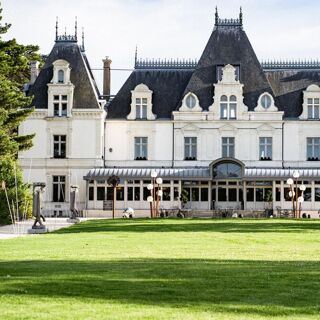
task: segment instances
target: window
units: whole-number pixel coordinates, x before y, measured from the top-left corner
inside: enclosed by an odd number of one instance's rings
[[[272,160],[272,138],[270,137],[260,137],[259,140],[259,154],[260,160]]]
[[[241,178],[242,176],[242,168],[239,164],[228,162],[224,163],[221,163],[214,167],[213,172],[213,177],[218,179],[237,178]]]
[[[91,186],[89,188],[89,201],[93,201],[94,199],[94,188],[95,187]]]
[[[147,119],[147,98],[136,98],[136,119]]]
[[[148,138],[146,137],[136,137],[134,138],[135,144],[135,154],[134,156],[135,160],[147,160],[148,156]]]
[[[53,176],[53,202],[65,202],[65,176]]]
[[[307,160],[312,161],[316,161],[320,160],[320,138],[307,138]]]
[[[67,95],[54,95],[53,97],[54,115],[56,117],[66,117],[67,115],[67,99],[68,99]]]
[[[217,81],[221,81],[222,79],[223,70],[222,69],[226,66],[220,65],[219,64],[216,68],[216,77]],[[235,80],[238,81],[240,80],[240,66],[233,65],[233,66],[236,70],[235,71]]]
[[[220,101],[220,118],[223,119],[236,119],[237,105],[237,100],[236,96],[233,95],[228,98],[226,95],[222,95]]]
[[[184,140],[184,145],[185,153],[184,151],[185,159],[186,160],[196,160],[197,156],[197,138],[195,137],[185,137]]]
[[[318,98],[308,98],[307,101],[308,115],[308,119],[315,119],[319,120],[319,115],[320,99]]]
[[[272,101],[269,95],[268,94],[264,94],[263,96],[262,94],[261,101],[260,99],[262,107],[265,109],[267,109],[271,106],[272,102]]]
[[[64,83],[64,71],[63,70],[59,70],[58,73],[58,83]]]
[[[222,157],[235,157],[235,139],[232,137],[223,137],[222,140]]]
[[[189,94],[186,99],[186,103],[187,107],[191,109],[195,107],[196,103],[196,98],[191,94]]]
[[[104,201],[105,199],[105,187],[97,187],[97,200],[100,201]]]
[[[53,136],[54,138],[54,152],[53,157],[56,158],[66,158],[66,135],[55,135]]]

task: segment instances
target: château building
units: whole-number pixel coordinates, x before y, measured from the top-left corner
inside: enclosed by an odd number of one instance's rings
[[[286,180],[291,177],[296,169],[300,172],[299,182],[305,185],[303,211],[317,217],[320,206],[320,62],[259,62],[244,30],[241,11],[238,19],[220,19],[216,11],[214,28],[199,61],[146,60],[136,59],[134,70],[114,98],[110,98],[110,59],[104,60],[104,96],[100,95],[82,45],[77,44],[77,36],[56,36],[55,44],[39,73],[36,65],[32,65],[32,75],[28,94],[34,95],[35,112],[19,127],[22,134],[36,133],[33,148],[18,155],[27,180],[46,182],[45,210],[47,214],[69,215],[69,195],[70,185],[79,185],[79,207],[86,215],[103,215],[105,200],[113,199],[113,188],[107,185],[107,178],[115,174],[121,179],[116,194],[118,211],[132,206],[140,215],[149,215],[148,197],[151,171],[155,170],[163,180],[161,206],[165,208],[181,207],[181,190],[189,201],[184,206],[197,211],[206,211],[223,208],[233,208],[239,210],[262,210],[271,204],[273,208],[292,209],[292,204]]]

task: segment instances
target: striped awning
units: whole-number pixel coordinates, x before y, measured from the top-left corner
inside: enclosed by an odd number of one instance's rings
[[[84,178],[86,180],[106,180],[109,176],[115,175],[121,178],[137,179],[150,178],[152,171],[156,171],[159,177],[166,178],[186,180],[211,180],[210,169],[207,167],[194,168],[187,167],[183,168],[107,168],[91,169]],[[273,179],[271,180],[282,179],[292,177],[294,171],[298,170],[301,178],[318,179],[320,180],[320,168],[306,169],[290,169],[268,168],[245,168],[244,173],[244,179],[252,180],[253,179]]]
[[[159,177],[163,178],[184,179],[189,179],[208,180],[210,176],[209,168],[105,168],[101,169],[91,169],[88,173],[84,178],[86,180],[93,180],[106,179],[111,176],[115,175],[121,178],[139,179],[142,178],[150,178],[152,171],[156,171]]]

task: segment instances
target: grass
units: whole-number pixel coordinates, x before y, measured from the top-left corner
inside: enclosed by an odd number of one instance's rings
[[[264,220],[136,220],[105,220],[89,221],[51,234],[0,241],[0,319],[180,319],[320,319],[320,221]]]

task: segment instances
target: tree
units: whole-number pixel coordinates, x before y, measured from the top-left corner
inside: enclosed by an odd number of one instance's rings
[[[15,39],[4,41],[2,35],[8,32],[11,25],[2,23],[2,9],[0,6],[0,160],[0,182],[5,181],[6,189],[7,187],[10,205],[14,201],[16,207],[16,198],[21,199],[18,203],[18,211],[20,215],[24,212],[30,213],[31,204],[30,197],[29,187],[23,181],[21,171],[19,167],[17,159],[19,151],[26,150],[32,147],[32,140],[35,135],[19,135],[18,128],[21,122],[29,116],[33,110],[31,106],[32,102],[32,97],[26,97],[22,90],[24,85],[29,79],[30,62],[36,60],[41,62],[41,58],[38,52],[38,46],[30,45],[19,45]],[[0,189],[0,223],[5,223],[9,222],[10,215],[4,191]],[[25,209],[26,203],[29,203],[29,207]]]
[[[118,176],[114,175],[113,175],[109,177],[107,181],[108,185],[112,186],[113,188],[113,198],[112,215],[113,220],[115,216],[115,211],[116,193],[116,189],[118,185],[120,182],[120,178]]]

